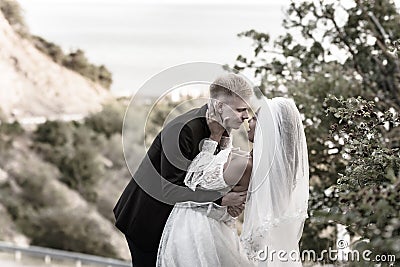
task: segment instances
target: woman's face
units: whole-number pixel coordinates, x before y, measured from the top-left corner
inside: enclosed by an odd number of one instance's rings
[[[255,130],[257,119],[258,113],[258,109],[257,111],[253,117],[249,119],[248,123],[249,123],[248,139],[250,142],[254,142],[254,136]]]

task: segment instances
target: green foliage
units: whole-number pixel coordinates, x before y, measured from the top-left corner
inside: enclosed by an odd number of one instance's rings
[[[34,154],[28,151],[28,154],[18,156],[20,166],[9,170],[10,177],[5,186],[0,187],[0,202],[4,205],[19,229],[23,234],[30,238],[31,244],[36,245],[105,256],[110,257],[116,257],[115,249],[109,241],[110,232],[105,229],[100,223],[106,223],[95,212],[85,205],[82,199],[76,193],[59,183],[57,179],[61,174],[58,169],[51,164],[42,161]]]
[[[85,119],[85,124],[96,132],[104,134],[108,138],[114,134],[122,132],[122,128],[124,116],[124,110],[122,106],[117,104],[110,104],[105,106],[104,106],[102,111],[98,113],[91,115]]]
[[[119,104],[116,103],[105,106],[101,112],[93,114],[86,118],[83,124],[74,122],[48,121],[38,127],[34,133],[34,141],[33,148],[46,160],[57,166],[61,173],[60,180],[71,188],[78,191],[81,194],[89,201],[96,203],[98,196],[97,188],[100,182],[112,173],[113,170],[118,170],[125,167],[125,162],[122,151],[122,140],[121,135],[124,111],[124,107]],[[131,140],[129,149],[134,151],[139,142],[143,143],[142,139]],[[134,155],[127,160],[138,164],[140,159],[133,153],[129,153]],[[136,132],[140,129],[134,129]]]
[[[400,129],[390,125],[389,113],[381,112],[389,124],[389,130],[382,130],[382,125],[377,126],[379,110],[387,110],[392,106],[392,111],[400,111],[400,70],[399,59],[391,47],[400,36],[400,15],[392,1],[356,1],[351,7],[348,1],[335,1],[329,4],[322,1],[292,1],[286,13],[286,18],[283,23],[286,32],[275,40],[270,40],[268,34],[251,30],[239,35],[253,40],[254,56],[249,58],[239,55],[234,69],[242,70],[247,69],[253,71],[260,81],[259,87],[268,97],[281,96],[293,97],[304,118],[304,125],[308,143],[310,167],[310,218],[306,224],[302,240],[302,248],[320,250],[335,243],[335,232],[331,226],[338,222],[347,225],[354,234],[369,239],[377,254],[383,250],[396,251],[391,244],[398,243],[398,221],[390,217],[387,225],[381,223],[388,213],[398,217],[398,206],[390,204],[398,189],[394,177],[398,177],[398,152],[391,150],[399,146]],[[351,212],[345,212],[341,203],[345,196],[351,197],[349,201],[355,205],[372,202],[374,212],[378,209],[376,218],[356,208]],[[345,128],[341,134],[332,135],[342,116],[351,116],[359,114],[357,128]],[[362,96],[365,101],[373,101],[373,112],[360,110],[355,107],[362,102],[364,106],[371,106],[372,102],[364,102],[356,96]],[[337,181],[341,183],[340,187],[349,186],[345,195],[336,189]],[[345,143],[344,137],[353,134],[354,144]],[[339,101],[333,101],[330,95],[344,97]],[[333,115],[326,116],[326,110],[333,111]],[[379,234],[391,236],[379,238]],[[368,140],[368,134],[373,134]],[[375,131],[379,131],[379,137]]]
[[[62,170],[63,175],[61,180],[71,188],[75,189],[83,195],[90,201],[95,201],[97,196],[97,195],[93,188],[99,181],[103,174],[103,168],[101,163],[98,159],[98,152],[91,142],[80,142],[75,133],[73,153],[64,155],[60,162],[56,165]],[[91,132],[86,127],[82,127],[77,130],[78,135],[81,130],[87,133]]]
[[[97,66],[89,62],[86,57],[83,51],[79,49],[66,55],[59,46],[38,36],[31,36],[31,39],[36,48],[47,55],[55,62],[82,75],[83,76],[88,78],[94,82],[98,83],[105,88],[109,89],[112,83],[112,75],[110,71],[103,65]]]
[[[278,84],[295,81],[301,81],[308,76],[319,72],[324,65],[333,62],[340,64],[343,72],[353,82],[361,86],[363,96],[369,100],[373,100],[377,96],[380,100],[379,106],[388,105],[400,109],[399,88],[400,75],[399,58],[390,51],[388,44],[394,44],[400,37],[400,16],[393,2],[387,0],[383,1],[357,1],[353,7],[345,8],[346,4],[337,1],[331,4],[326,4],[322,1],[308,2],[292,2],[287,12],[287,17],[282,25],[287,29],[287,33],[279,37],[271,45],[266,35],[252,30],[239,35],[253,39],[255,58],[251,59],[239,55],[235,68],[240,69],[249,68],[254,70],[255,75],[262,77],[261,89],[265,91],[269,83]],[[347,14],[348,18],[346,23],[341,23],[342,17],[338,17],[338,12],[343,12]],[[277,54],[271,59],[267,59],[268,54]]]
[[[59,46],[38,36],[32,36],[31,39],[36,48],[47,55],[55,62],[82,75],[83,76],[88,78],[94,82],[98,83],[105,88],[109,89],[112,83],[112,75],[110,71],[103,65],[97,66],[89,62],[85,55],[83,51],[79,49],[66,55]]]
[[[70,53],[64,57],[62,61],[62,65],[80,74],[85,77],[87,77],[91,80],[102,85],[104,87],[109,89],[112,83],[112,75],[107,69],[104,65],[96,66],[88,62],[87,58],[82,50],[79,49]]]
[[[0,0],[0,10],[3,14],[6,19],[16,32],[22,36],[26,36],[28,34],[28,30],[22,14],[21,8],[17,1],[13,0]]]
[[[31,39],[33,43],[37,49],[50,57],[54,62],[59,64],[62,65],[65,56],[64,53],[61,48],[57,45],[53,43],[46,40],[39,36],[31,36]]]
[[[62,173],[61,180],[70,187],[78,191],[90,201],[96,201],[96,194],[93,189],[94,185],[98,183],[103,173],[103,168],[98,156],[98,152],[91,139],[95,137],[92,130],[82,125],[57,121],[48,121],[38,127],[35,133],[35,148],[43,155],[45,159],[56,165]]]
[[[48,188],[44,185],[49,185],[48,182],[53,178],[57,178],[59,175],[59,171],[50,164],[43,163],[36,157],[27,157],[27,155],[23,155],[19,160],[19,168],[10,169],[9,173],[15,183],[10,189],[11,193],[13,190],[18,192],[14,197],[1,194],[5,198],[0,201],[7,204],[7,206],[14,206],[13,212],[11,213],[15,219],[17,219],[26,214],[25,207],[17,204],[19,202],[29,203],[30,208],[36,210],[50,203],[57,204],[57,200],[53,199],[55,195],[49,196]],[[18,185],[19,190],[14,189]],[[25,167],[29,165],[29,169]],[[5,193],[10,192],[6,190]]]
[[[4,113],[3,109],[0,107],[0,123],[1,123],[7,120],[7,118],[5,114]]]
[[[345,171],[338,180],[337,188],[340,211],[332,215],[332,218],[344,224],[351,233],[369,242],[359,242],[354,246],[361,250],[370,249],[374,255],[385,254],[396,255],[397,260],[400,256],[400,152],[399,147],[391,147],[391,142],[385,137],[384,133],[399,127],[400,119],[397,112],[390,110],[383,112],[376,109],[374,102],[356,98],[343,99],[332,96],[325,101],[329,107],[327,112],[331,119],[337,121],[331,128],[332,139],[341,139],[344,143],[341,153],[348,161]]]
[[[24,130],[18,121],[15,121],[11,123],[0,123],[0,134],[16,136],[20,135],[25,132],[24,131]]]
[[[400,165],[399,148],[391,148],[391,143],[384,136],[385,132],[390,131],[398,127],[400,121],[397,112],[388,110],[383,113],[375,108],[374,102],[363,100],[361,97],[344,99],[331,96],[325,102],[328,107],[328,114],[332,116],[332,122],[335,118],[339,121],[331,126],[331,134],[335,133],[334,138],[342,140],[344,143],[342,150],[342,157],[348,158],[349,163],[346,168],[346,172],[350,174],[341,177],[338,182],[343,190],[353,190],[365,186],[374,186],[389,182],[393,183],[396,182]],[[388,181],[387,177],[388,172],[392,177]]]
[[[84,210],[77,210],[54,208],[40,209],[40,211],[29,217],[29,235],[32,239],[32,244],[40,246],[45,246],[70,251],[78,251],[84,253],[99,255],[106,257],[116,257],[116,253],[114,247],[106,240],[109,240],[109,235],[100,229],[97,221]]]
[[[0,162],[2,162],[7,158],[9,157],[9,153],[11,153],[11,149],[13,144],[13,140],[18,137],[22,135],[25,132],[21,125],[16,121],[12,123],[8,123],[2,122],[0,124]]]
[[[103,141],[98,138],[99,143],[96,145],[101,149],[101,153],[105,156],[104,157],[111,160],[114,168],[118,169],[121,168],[126,167],[125,165],[125,161],[123,156],[122,137],[120,133],[115,133],[108,139],[103,140]]]
[[[40,125],[37,129],[34,134],[34,140],[43,143],[47,143],[53,146],[61,146],[67,144],[71,142],[73,137],[73,127],[71,123],[66,123],[59,121],[46,121],[45,123]]]
[[[8,178],[0,184],[0,203],[6,208],[6,212],[19,232],[28,237],[32,244],[111,257],[121,256],[121,252],[115,244],[115,232],[112,226],[113,220],[112,208],[119,195],[131,177],[126,168],[122,150],[121,130],[124,106],[114,103],[98,114],[91,115],[84,123],[55,121],[48,121],[40,125],[33,133],[25,132],[21,134],[13,129],[19,125],[0,124],[0,167],[7,172]],[[143,142],[143,135],[133,134],[127,148],[133,151],[127,159],[137,165],[141,159],[134,153]],[[135,123],[131,129],[135,132],[142,132],[137,122],[145,118],[140,107],[133,118]],[[114,122],[119,122],[110,128]]]

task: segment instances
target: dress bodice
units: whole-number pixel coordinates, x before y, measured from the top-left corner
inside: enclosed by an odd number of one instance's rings
[[[204,140],[201,151],[193,160],[188,169],[187,174],[184,180],[186,186],[188,186],[191,190],[195,191],[197,187],[207,190],[215,190],[225,194],[232,189],[232,186],[226,184],[223,176],[224,164],[228,161],[232,148],[232,143],[231,139],[226,138],[221,146],[221,151],[214,155],[218,142],[208,139]]]

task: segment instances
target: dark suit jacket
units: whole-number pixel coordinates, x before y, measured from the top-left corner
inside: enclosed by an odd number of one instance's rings
[[[184,178],[186,174],[186,169],[200,150],[201,141],[211,135],[207,124],[205,116],[207,105],[191,110],[168,123],[155,139],[134,175],[122,194],[114,209],[117,228],[127,236],[140,248],[145,251],[157,251],[163,228],[175,202],[190,201],[204,202],[220,200],[221,195],[217,192],[200,190],[192,191],[184,185]]]

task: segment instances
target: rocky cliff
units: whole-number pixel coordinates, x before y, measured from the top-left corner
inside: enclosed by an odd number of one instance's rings
[[[56,117],[62,114],[80,114],[84,115],[90,112],[94,112],[101,109],[101,104],[112,98],[110,92],[99,85],[64,67],[52,61],[49,57],[38,50],[35,47],[30,41],[19,36],[0,12],[0,110],[3,116],[7,119],[16,119],[39,116],[52,117]]]

